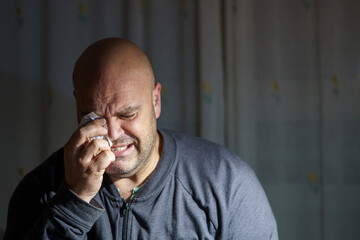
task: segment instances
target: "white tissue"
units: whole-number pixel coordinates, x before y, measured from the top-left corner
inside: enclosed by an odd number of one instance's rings
[[[93,112],[90,113],[84,116],[83,117],[80,122],[79,125],[80,127],[84,125],[86,123],[93,121],[93,120],[102,118],[104,118],[100,116]],[[110,148],[112,145],[112,143],[109,138],[108,135],[104,135],[106,136],[96,136],[89,139],[89,141],[93,141],[92,140],[97,138],[100,139],[104,139],[108,141]],[[103,127],[107,129],[107,125],[106,123]]]

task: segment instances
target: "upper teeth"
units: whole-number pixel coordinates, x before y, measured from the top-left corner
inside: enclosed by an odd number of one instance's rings
[[[115,152],[116,151],[121,151],[126,149],[127,147],[128,146],[124,146],[122,147],[114,148],[110,149]]]

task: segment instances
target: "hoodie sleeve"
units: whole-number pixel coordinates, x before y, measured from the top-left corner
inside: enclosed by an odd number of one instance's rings
[[[260,183],[255,174],[250,167],[247,166],[241,173],[243,176],[242,181],[237,184],[234,184],[233,193],[231,197],[231,202],[230,207],[228,210],[228,214],[229,218],[227,235],[226,239],[236,239],[259,240],[278,240],[277,224],[271,208],[265,193]]]
[[[104,211],[101,205],[94,199],[89,204],[81,199],[74,193],[69,188],[64,182],[60,185],[56,192],[48,189],[49,185],[44,183],[37,175],[30,173],[20,182],[11,198],[8,210],[7,224],[5,233],[4,240],[25,239],[87,239],[86,235],[90,230],[94,224]]]

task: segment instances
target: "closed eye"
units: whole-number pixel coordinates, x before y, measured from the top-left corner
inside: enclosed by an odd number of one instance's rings
[[[131,106],[121,109],[120,110],[116,112],[117,117],[124,120],[131,120],[135,118],[140,110],[140,106],[136,105],[135,106]]]
[[[119,117],[125,120],[131,120],[136,117],[137,113],[132,113],[134,114],[124,115],[120,115]]]

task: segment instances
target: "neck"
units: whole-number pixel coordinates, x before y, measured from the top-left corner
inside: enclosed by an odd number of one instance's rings
[[[154,171],[155,170],[160,159],[162,147],[162,138],[159,133],[157,133],[156,138],[154,149],[149,159],[145,165],[138,172],[131,176],[118,179],[113,179],[112,177],[112,180],[119,191],[120,194],[122,198],[123,198],[128,202],[130,199],[132,195],[133,191],[134,188],[142,186]]]

